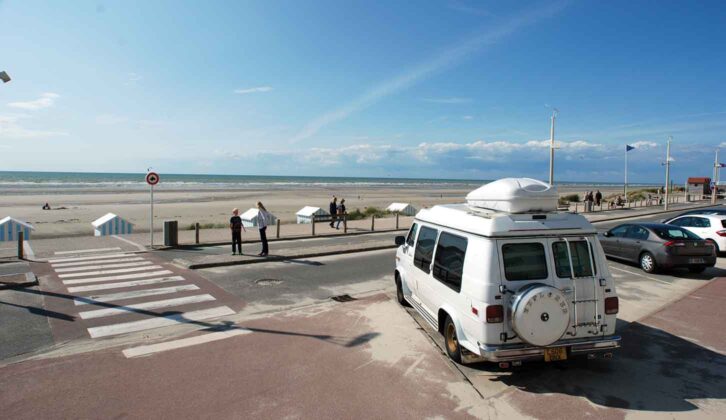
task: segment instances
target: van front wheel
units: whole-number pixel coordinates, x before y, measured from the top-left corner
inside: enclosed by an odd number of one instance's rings
[[[395,277],[397,299],[400,305],[406,307],[410,306],[408,302],[406,300],[403,291],[402,286],[402,282],[400,277],[397,273]]]
[[[455,324],[448,315],[444,325],[444,331],[445,345],[447,353],[450,358],[457,363],[461,363],[461,350],[459,342],[457,337]]]

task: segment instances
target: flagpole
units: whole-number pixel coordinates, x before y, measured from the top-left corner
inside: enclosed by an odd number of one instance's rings
[[[713,178],[712,182],[714,183],[714,187],[711,192],[711,203],[714,204],[716,203],[718,188],[718,168],[719,170],[718,153],[719,149],[717,147],[715,154],[714,169],[713,174]]]
[[[625,152],[625,172],[624,187],[625,201],[627,204],[628,200],[627,192],[628,180],[628,175],[627,177],[628,171],[628,145],[626,145]]]

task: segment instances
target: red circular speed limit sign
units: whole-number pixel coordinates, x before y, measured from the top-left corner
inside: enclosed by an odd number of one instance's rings
[[[160,178],[158,174],[154,172],[149,172],[146,176],[146,181],[149,185],[153,186],[159,183]]]

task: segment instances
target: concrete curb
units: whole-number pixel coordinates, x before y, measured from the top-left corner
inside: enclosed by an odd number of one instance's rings
[[[593,224],[612,221],[637,217],[648,216],[654,215],[674,212],[681,211],[686,211],[697,210],[702,208],[706,208],[718,206],[720,204],[714,205],[709,204],[707,205],[702,205],[673,210],[661,210],[652,212],[636,214],[627,215],[598,220],[589,222]]]
[[[38,285],[38,281],[36,275],[31,272],[24,273],[25,277],[25,281],[21,282],[6,283],[1,280],[5,276],[0,276],[0,290],[25,288],[33,286]]]
[[[174,264],[187,269],[200,269],[226,266],[245,265],[260,263],[277,262],[305,258],[312,258],[326,256],[347,254],[398,248],[395,244],[390,245],[378,245],[359,248],[345,249],[303,253],[292,255],[279,256],[275,255],[266,257],[261,257],[257,259],[241,260],[231,260],[214,262],[200,263],[194,263],[184,259],[179,258],[172,261]]]
[[[370,231],[344,233],[325,235],[314,235],[299,236],[284,238],[268,238],[268,242],[282,242],[306,239],[319,239],[334,238],[384,233],[405,232],[409,230],[409,228],[401,228],[397,229],[393,229]],[[165,247],[161,249],[184,249],[201,247],[227,245],[231,244],[231,240],[225,240],[227,241],[207,242],[202,242],[198,244],[180,244],[175,247]],[[253,244],[260,243],[260,240],[254,240],[244,241],[243,239],[242,244]],[[155,251],[160,249],[155,247]]]

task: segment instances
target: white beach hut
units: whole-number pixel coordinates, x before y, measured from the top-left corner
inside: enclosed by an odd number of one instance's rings
[[[297,224],[310,224],[314,217],[321,218],[329,216],[329,213],[322,209],[318,207],[309,206],[305,206],[296,213],[297,219]]]
[[[28,223],[8,216],[0,220],[0,242],[5,241],[12,241],[17,240],[19,232],[23,232],[25,241],[26,240],[30,239],[30,235],[34,227]]]
[[[248,227],[254,227],[258,226],[259,217],[260,217],[258,208],[251,208],[239,216],[241,217],[243,226]],[[276,224],[277,217],[267,211],[268,216],[267,225],[270,226]]]
[[[113,213],[109,213],[91,223],[94,228],[94,236],[122,235],[127,234],[131,234],[133,230],[133,224]]]
[[[392,213],[398,213],[405,216],[414,216],[417,210],[412,206],[408,203],[393,203],[388,206],[386,210]]]

